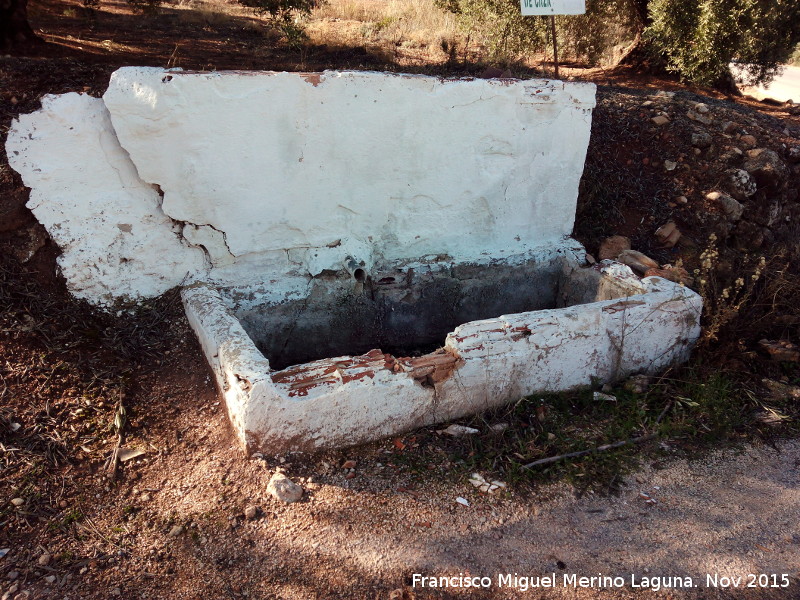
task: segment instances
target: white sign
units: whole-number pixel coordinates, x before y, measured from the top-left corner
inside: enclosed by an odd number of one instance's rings
[[[585,14],[585,0],[520,0],[521,4],[521,13],[524,16],[539,15],[564,15]]]

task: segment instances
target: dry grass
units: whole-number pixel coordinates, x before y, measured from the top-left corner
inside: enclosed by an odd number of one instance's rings
[[[373,0],[332,0],[315,9],[307,26],[312,43],[333,46],[366,47],[371,50],[381,49],[389,53],[396,53],[398,48],[408,51],[415,50],[423,54],[432,62],[441,62],[449,58],[444,49],[463,42],[463,35],[459,32],[454,16],[436,7],[433,0],[390,0],[384,3]]]
[[[236,23],[244,23],[246,28],[253,30],[267,29],[266,19],[261,18],[250,9],[243,6],[232,0],[178,0],[169,6],[178,11],[180,20],[185,23],[213,29],[230,25]]]
[[[397,61],[401,52],[405,56],[410,55],[417,62],[439,64],[452,57],[452,48],[464,48],[466,38],[459,30],[454,16],[436,7],[433,0],[391,0],[384,2],[373,0],[330,0],[319,4],[310,16],[300,21],[308,33],[308,44],[338,48],[363,48],[390,61]],[[273,41],[268,20],[232,0],[176,0],[164,4],[177,11],[182,22],[212,30],[245,21],[247,29],[263,31],[268,41]]]

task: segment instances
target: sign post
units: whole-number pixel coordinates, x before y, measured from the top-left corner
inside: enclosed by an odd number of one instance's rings
[[[585,13],[585,0],[520,0],[521,6],[521,14],[524,16],[549,16],[551,32],[554,50],[554,62],[555,78],[559,79],[558,52],[555,22],[554,15],[573,15]]]

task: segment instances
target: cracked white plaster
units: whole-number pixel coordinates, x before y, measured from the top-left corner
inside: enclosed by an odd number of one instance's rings
[[[44,96],[40,110],[33,114],[20,116],[11,126],[6,145],[9,164],[20,173],[26,186],[32,188],[28,205],[62,251],[58,261],[70,290],[77,296],[97,305],[110,305],[119,300],[137,300],[158,295],[200,272],[204,264],[202,252],[181,242],[179,227],[161,211],[159,192],[152,186],[142,181],[124,149],[119,145],[103,101],[87,95],[71,93],[58,96]]]
[[[202,247],[207,254],[211,267],[221,267],[235,263],[235,258],[229,249],[223,233],[208,225],[196,225],[188,223],[182,229],[182,236],[192,245]]]

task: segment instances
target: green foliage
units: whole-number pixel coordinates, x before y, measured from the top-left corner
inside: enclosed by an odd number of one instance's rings
[[[767,82],[774,76],[780,64],[788,60],[800,40],[800,3],[795,0],[650,0],[649,11],[652,22],[645,32],[645,37],[656,54],[664,58],[668,70],[677,74],[684,80],[707,85],[717,85],[729,79],[729,63],[736,60],[744,69],[744,79],[749,84]]]
[[[550,51],[548,19],[541,17],[521,17],[519,0],[436,0],[437,6],[456,15],[460,25],[473,41],[479,42],[486,47],[488,62],[507,64],[518,60],[521,55],[532,52]],[[560,55],[568,59],[581,59],[593,65],[612,56],[616,46],[629,42],[634,38],[638,23],[632,0],[586,0],[587,13],[582,15],[556,17],[558,41],[560,49]]]
[[[618,46],[626,46],[634,39],[636,32],[641,26],[631,0],[586,0],[586,13],[582,15],[561,16],[556,18],[559,52],[565,57],[584,60],[592,66],[613,58]]]
[[[312,9],[320,3],[315,0],[238,0],[242,5],[252,8],[259,14],[267,16],[271,24],[285,36],[290,46],[297,48],[301,48],[308,38],[302,23],[302,19],[310,14]]]
[[[134,13],[142,15],[153,16],[158,13],[162,3],[162,0],[127,0],[133,10]],[[88,8],[96,8],[99,4],[99,0],[84,0],[84,5]]]
[[[544,19],[535,17],[523,17],[520,13],[520,5],[518,0],[436,0],[436,6],[455,14],[462,29],[467,33],[471,40],[478,42],[485,46],[487,52],[486,59],[489,63],[507,65],[516,61],[524,53],[543,48],[545,44],[547,23]]]

